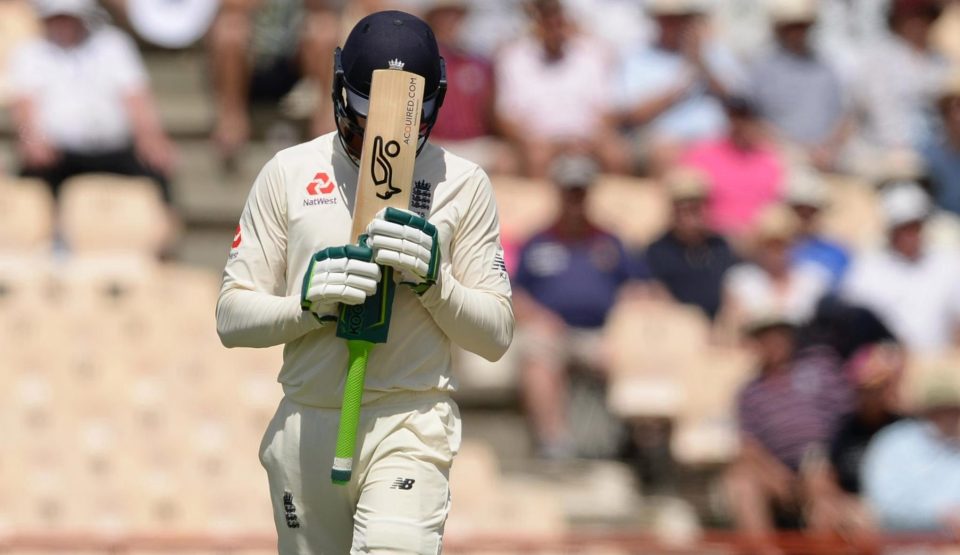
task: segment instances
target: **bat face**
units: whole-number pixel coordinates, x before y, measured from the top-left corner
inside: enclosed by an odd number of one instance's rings
[[[365,129],[351,235],[356,243],[369,223],[381,209],[388,207],[408,209],[410,202],[425,81],[421,76],[400,70],[374,70],[371,89],[370,106]],[[396,285],[391,267],[383,267],[381,280],[376,294],[368,297],[362,305],[342,305],[338,321],[337,336],[349,340],[360,340],[376,343],[386,342]]]
[[[425,83],[421,76],[405,71],[393,69],[374,70],[372,81],[369,112],[366,123],[353,221],[352,237],[355,242],[377,212],[388,206],[408,210],[412,185]]]

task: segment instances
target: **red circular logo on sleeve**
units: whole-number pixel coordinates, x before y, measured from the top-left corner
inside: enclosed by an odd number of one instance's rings
[[[241,243],[242,239],[241,231],[241,227],[238,225],[236,229],[234,238],[232,244],[232,248],[235,249],[239,247]]]

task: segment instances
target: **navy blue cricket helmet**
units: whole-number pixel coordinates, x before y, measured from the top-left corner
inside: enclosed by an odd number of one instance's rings
[[[351,31],[343,47],[335,50],[334,61],[333,102],[339,138],[349,154],[358,161],[362,145],[363,129],[359,119],[366,117],[369,107],[369,98],[373,70],[389,68],[389,61],[396,59],[404,63],[403,69],[425,77],[425,91],[418,144],[418,154],[425,143],[435,123],[446,92],[445,66],[434,35],[428,24],[417,17],[401,11],[382,11],[370,15],[360,20]]]

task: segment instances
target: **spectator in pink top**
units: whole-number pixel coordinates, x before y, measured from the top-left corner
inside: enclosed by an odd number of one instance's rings
[[[719,233],[736,237],[744,235],[752,226],[759,210],[780,199],[785,170],[782,157],[768,140],[761,121],[752,105],[743,98],[732,98],[724,104],[730,123],[729,133],[720,139],[701,142],[690,148],[681,158],[681,164],[698,169],[710,177],[711,185],[708,207],[708,218],[713,228]]]

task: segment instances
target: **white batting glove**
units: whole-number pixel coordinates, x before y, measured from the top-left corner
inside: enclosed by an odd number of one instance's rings
[[[301,308],[312,313],[321,321],[336,320],[337,305],[341,303],[351,305],[362,304],[367,296],[375,294],[381,275],[379,266],[372,262],[372,251],[369,247],[352,245],[341,247],[331,247],[320,251],[313,256],[304,275],[301,292]]]
[[[367,245],[373,250],[373,260],[379,264],[392,267],[400,272],[401,282],[412,287],[417,294],[423,294],[437,279],[440,263],[440,253],[438,236],[436,227],[425,219],[411,212],[389,207],[378,213],[366,229]]]

